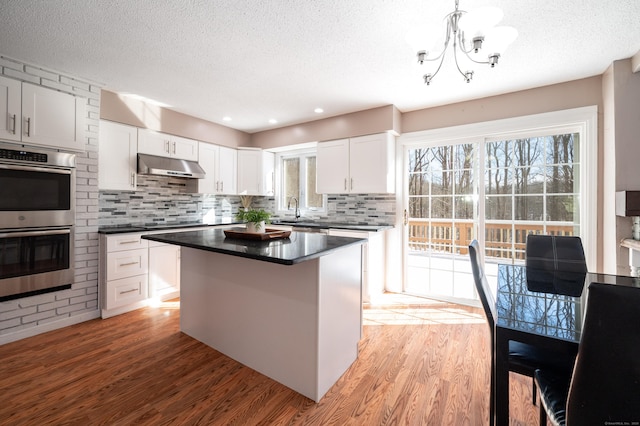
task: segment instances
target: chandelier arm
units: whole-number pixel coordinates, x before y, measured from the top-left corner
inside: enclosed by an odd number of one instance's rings
[[[441,55],[442,59],[439,64],[438,67],[435,72],[431,75],[431,79],[432,79],[437,75],[441,68],[444,61],[444,55],[445,57],[446,48]]]
[[[454,38],[453,49],[453,54],[456,67],[459,73],[466,79],[467,79],[467,76],[460,68],[457,57],[457,46],[456,41]]]
[[[479,64],[489,64],[491,63],[487,60],[488,61],[479,61],[472,58],[469,54],[469,53],[463,50],[461,51],[464,52],[467,58],[473,62]]]

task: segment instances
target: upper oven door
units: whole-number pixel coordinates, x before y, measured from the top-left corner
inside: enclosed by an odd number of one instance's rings
[[[49,226],[65,226],[74,224],[75,214],[75,168],[60,168],[0,163],[0,228],[19,228]]]

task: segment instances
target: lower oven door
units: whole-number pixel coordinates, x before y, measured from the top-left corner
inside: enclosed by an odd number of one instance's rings
[[[8,296],[37,292],[45,290],[72,284],[74,279],[73,256],[73,227],[66,227],[62,228],[39,228],[0,232],[0,300],[6,300]]]

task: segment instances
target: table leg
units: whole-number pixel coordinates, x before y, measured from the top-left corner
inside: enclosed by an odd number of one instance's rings
[[[501,336],[497,328],[496,332],[495,385],[495,404],[496,426],[509,425],[509,340]]]

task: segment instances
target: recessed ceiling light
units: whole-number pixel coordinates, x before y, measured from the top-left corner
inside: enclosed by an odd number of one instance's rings
[[[232,118],[228,116],[224,116],[226,117],[223,117],[223,121],[226,121],[227,122],[232,120]]]
[[[276,124],[279,122],[275,119],[270,119],[269,122],[271,124]]]
[[[323,109],[318,107],[319,108],[315,108],[314,111],[316,113],[323,113],[324,111]]]

